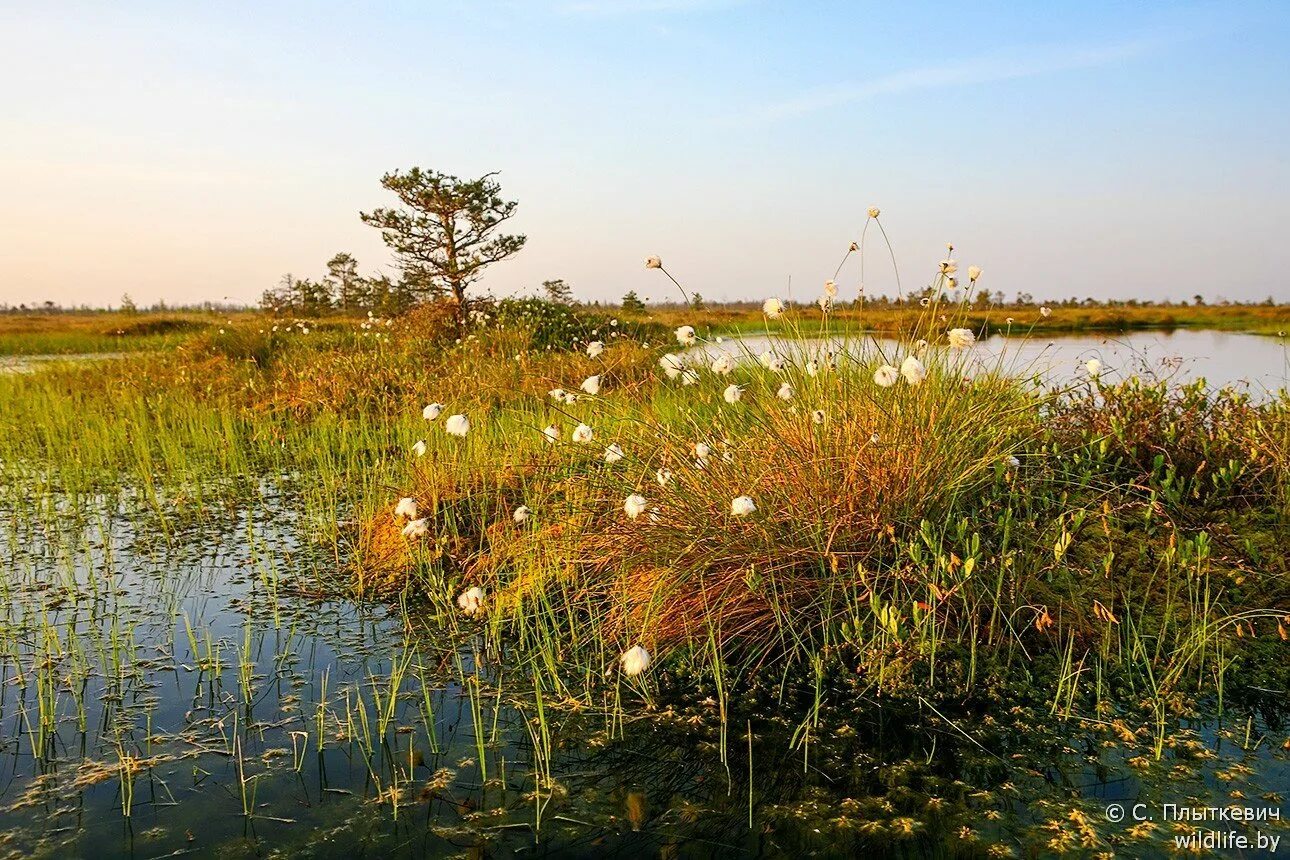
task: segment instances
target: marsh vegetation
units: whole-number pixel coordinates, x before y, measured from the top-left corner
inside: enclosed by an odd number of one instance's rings
[[[771,300],[755,312],[582,308],[536,300],[429,303],[396,318],[232,316],[139,335],[141,348],[110,362],[51,363],[38,373],[0,376],[4,588],[0,625],[0,719],[5,747],[5,848],[14,855],[215,853],[430,854],[532,850],[717,855],[883,852],[925,857],[1170,852],[1174,830],[1105,820],[1108,800],[1286,807],[1290,397],[1277,387],[1216,386],[1089,354],[1060,375],[987,352],[978,341],[994,329],[1025,339],[1061,329],[1065,309],[979,307],[949,260],[934,268],[921,304],[841,311],[831,288],[805,308]],[[10,352],[99,352],[55,325],[2,342]],[[1286,324],[1276,308],[1257,312],[1260,332]]]

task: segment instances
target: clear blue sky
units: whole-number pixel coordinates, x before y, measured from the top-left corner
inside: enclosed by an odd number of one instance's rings
[[[356,213],[389,202],[377,182],[383,171],[415,164],[465,176],[500,169],[505,194],[521,201],[515,227],[530,236],[526,250],[488,275],[484,285],[499,295],[532,290],[545,278],[564,277],[584,299],[671,295],[641,261],[657,253],[687,286],[714,300],[783,294],[791,275],[794,297],[813,299],[872,206],[880,206],[908,284],[928,276],[951,239],[961,262],[982,265],[984,287],[1041,296],[1289,298],[1283,233],[1290,218],[1290,3],[786,3],[726,0],[535,0],[528,2],[361,4],[3,3],[0,11],[0,300],[114,303],[128,290],[137,301],[253,300],[285,272],[316,277],[333,251],[351,250],[367,272],[389,267],[389,256]],[[873,262],[869,290],[890,290],[890,278]]]

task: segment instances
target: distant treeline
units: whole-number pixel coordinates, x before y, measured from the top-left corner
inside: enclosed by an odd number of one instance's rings
[[[333,256],[326,264],[327,274],[318,279],[298,278],[289,273],[283,276],[278,286],[263,292],[260,307],[270,313],[315,316],[331,311],[352,312],[371,312],[380,316],[396,316],[439,293],[435,285],[415,277],[415,273],[406,273],[396,281],[387,275],[365,276],[358,273],[358,261],[346,251]]]
[[[374,277],[358,276],[352,256],[338,253],[328,264],[328,275],[316,281],[284,275],[278,287],[264,292],[258,309],[279,315],[313,316],[362,314],[370,311],[381,316],[396,316],[439,294],[382,275]],[[1081,308],[1280,307],[1271,295],[1260,301],[1233,301],[1224,297],[1209,302],[1199,295],[1178,300],[1069,298],[1037,300],[1023,291],[1010,300],[1001,292],[977,294],[972,303],[978,309],[1028,307]],[[135,304],[127,294],[119,306],[63,305],[53,301],[13,305],[0,302],[0,314],[76,314],[110,312],[139,313],[179,312],[220,314],[257,310],[256,305],[216,302],[173,304],[161,301],[145,306]],[[664,311],[688,309],[699,310],[755,311],[761,307],[761,300],[708,301],[696,294],[688,305],[677,301],[643,301],[631,290],[619,301],[577,301],[563,280],[545,281],[541,290],[547,300],[566,305],[643,312],[649,309]],[[866,298],[862,305],[872,308],[901,308],[919,304],[921,292],[900,299],[882,295]],[[862,303],[842,301],[834,303],[837,310],[858,309]]]
[[[1106,299],[1069,297],[1064,299],[1035,299],[1031,293],[1019,292],[1010,301],[1003,292],[988,293],[978,292],[969,304],[973,307],[982,310],[993,308],[1040,307],[1134,308],[1171,307],[1279,307],[1280,303],[1270,296],[1260,300],[1235,301],[1221,297],[1213,301],[1207,301],[1200,295],[1178,300],[1126,299]],[[696,294],[688,304],[673,300],[647,303],[650,308],[665,310],[689,308],[694,309],[759,310],[764,300],[709,301]],[[899,308],[919,305],[928,293],[916,292],[901,298],[879,295],[853,301],[833,301],[833,307],[839,310],[856,309],[862,307],[886,307]],[[640,302],[633,293],[629,293],[620,304],[604,303],[608,306],[632,309],[633,303]],[[942,295],[942,300],[949,304],[956,304],[962,298],[951,291]],[[811,306],[813,301],[785,301],[788,306]],[[600,306],[602,302],[594,301],[589,306]]]
[[[32,315],[118,313],[196,313],[225,314],[255,310],[257,306],[241,303],[209,302],[182,304],[167,303],[163,300],[150,305],[137,305],[126,295],[119,306],[65,305],[52,301],[39,302],[30,304],[22,303],[14,305],[0,302],[0,315]]]

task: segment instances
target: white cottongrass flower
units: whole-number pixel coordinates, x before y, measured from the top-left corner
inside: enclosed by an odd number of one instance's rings
[[[651,256],[646,259],[645,267],[649,269],[662,269],[662,262],[660,257],[656,256]]]
[[[833,304],[833,298],[826,295],[821,295],[817,302],[823,313],[831,312]]]
[[[601,386],[601,379],[600,375],[593,375],[586,378],[580,385],[580,389],[587,394],[594,396],[599,394]]]
[[[878,385],[885,388],[893,386],[899,379],[898,370],[894,367],[888,364],[884,364],[877,369],[873,376],[873,381]]]
[[[835,282],[832,279],[825,282],[823,290],[823,295],[829,298],[835,298],[839,292]]]
[[[411,520],[417,518],[418,508],[416,501],[410,497],[405,497],[400,499],[396,506],[394,514],[396,518],[401,517]]]
[[[695,443],[694,450],[694,454],[697,461],[701,464],[705,464],[710,456],[711,452],[710,446],[703,442]]]
[[[697,339],[694,327],[689,325],[684,325],[677,328],[674,333],[679,344],[683,346],[690,346],[694,344]]]
[[[563,401],[566,395],[566,391],[562,388],[554,388],[549,391],[548,394],[552,399],[558,402]]]
[[[484,598],[484,594],[483,589],[478,586],[474,586],[462,592],[457,598],[457,602],[460,609],[464,614],[472,616],[478,614],[482,609]]]
[[[734,370],[735,364],[733,357],[728,353],[723,352],[711,363],[711,370],[720,375],[727,375]]]
[[[910,385],[918,385],[926,378],[927,372],[925,367],[919,359],[911,355],[904,359],[900,367],[900,373]]]
[[[1085,367],[1089,375],[1095,378],[1099,376],[1103,369],[1103,365],[1101,361],[1095,358],[1092,358],[1085,362]]]
[[[948,276],[957,272],[957,262],[952,259],[945,259],[939,265],[941,274]]]
[[[518,506],[513,513],[513,519],[516,524],[523,524],[531,517],[531,509],[526,505]]]
[[[817,409],[812,412],[812,421],[817,425],[825,423],[826,418],[826,414],[822,409]]]
[[[767,350],[760,355],[759,360],[763,367],[773,372],[779,372],[783,367],[783,360],[772,350]]]
[[[1053,310],[1045,306],[1041,306],[1040,311],[1041,316],[1046,318],[1050,316]]]
[[[874,431],[871,435],[869,440],[870,444],[876,444],[880,441],[880,437],[878,433]]]
[[[950,346],[954,348],[967,348],[973,346],[976,341],[976,337],[974,333],[971,329],[963,328],[955,328],[948,330],[947,335]]]
[[[611,465],[623,459],[625,455],[623,450],[616,442],[607,447],[604,454],[604,462]]]
[[[1006,458],[1006,464],[1009,468],[1014,469],[1019,468],[1020,464],[1020,460],[1015,456],[1011,455]]]
[[[679,356],[672,354],[666,354],[661,357],[658,363],[669,379],[676,379],[684,369],[684,365],[683,360]]]
[[[787,401],[791,400],[795,395],[795,388],[787,381],[782,383],[777,392],[777,397],[782,400]]]
[[[742,394],[742,388],[738,385],[732,384],[727,386],[723,393],[723,398],[725,402],[732,405],[740,401]]]
[[[651,662],[651,656],[645,648],[639,645],[635,645],[620,656],[620,663],[625,674],[630,677],[638,676],[647,670]]]
[[[697,384],[700,380],[699,374],[695,370],[687,368],[681,374],[681,380],[683,385],[688,386]]]
[[[558,427],[554,425],[548,425],[543,431],[544,437],[548,443],[553,444],[559,441],[560,435]]]
[[[566,405],[575,403],[577,399],[577,395],[572,392],[565,392],[563,396],[563,401]]]
[[[968,276],[970,281],[974,282],[978,280],[982,273],[981,267],[974,265],[968,267]]]
[[[731,515],[739,517],[750,515],[756,510],[756,506],[752,498],[746,495],[741,495],[733,499],[731,503]]]
[[[815,377],[819,371],[819,364],[814,360],[808,360],[805,364],[805,371],[809,377]]]
[[[411,448],[413,454],[417,457],[423,457],[427,451],[427,446],[424,440],[418,440]]]
[[[442,403],[435,402],[427,405],[423,409],[422,415],[424,420],[431,421],[436,420],[440,415],[445,407]]]
[[[636,519],[640,514],[644,512],[647,506],[647,500],[642,495],[636,494],[631,494],[624,500],[623,509],[629,519]]]
[[[588,357],[595,359],[603,352],[605,347],[603,342],[596,340],[598,341],[593,341],[588,344],[586,350]]]
[[[655,480],[661,486],[666,486],[672,479],[672,472],[665,467],[661,467],[656,471]]]
[[[594,433],[591,427],[584,423],[580,423],[574,430],[571,437],[572,441],[576,443],[590,443],[593,439]]]
[[[428,521],[426,517],[409,521],[403,528],[401,533],[406,538],[413,539],[423,537],[428,534],[429,530]]]
[[[771,319],[777,319],[783,312],[785,307],[782,301],[774,296],[765,300],[762,307],[764,314]]]
[[[462,414],[456,414],[449,417],[444,425],[446,432],[452,435],[460,437],[465,437],[469,431],[470,425],[468,418]]]

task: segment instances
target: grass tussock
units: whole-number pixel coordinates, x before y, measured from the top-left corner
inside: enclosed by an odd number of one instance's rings
[[[583,559],[584,578],[600,585],[601,599],[612,606],[620,594],[624,607],[614,613],[625,639],[634,634],[661,644],[707,635],[710,624],[757,647],[783,637],[786,627],[827,625],[844,602],[828,607],[829,594],[846,574],[881,565],[897,536],[910,533],[926,518],[938,520],[995,481],[999,467],[1034,431],[1019,402],[1003,419],[984,423],[980,414],[992,383],[964,384],[955,375],[939,375],[915,394],[863,384],[870,367],[793,380],[801,387],[791,406],[762,391],[755,406],[751,396],[700,435],[670,427],[657,446],[620,471],[628,473],[620,484],[611,470],[592,483],[606,514],[585,531],[570,557]],[[644,496],[648,507],[645,515],[630,520],[623,513],[621,499],[631,489]],[[759,510],[747,517],[731,514],[732,499],[749,496]],[[666,486],[658,485],[658,468],[671,474]],[[695,456],[697,444],[711,449],[701,461]]]

